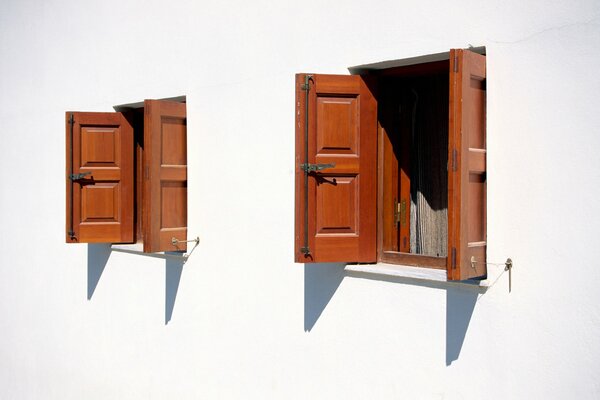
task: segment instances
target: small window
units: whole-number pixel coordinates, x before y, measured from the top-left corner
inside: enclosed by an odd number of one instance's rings
[[[296,199],[295,258],[297,262],[383,262],[446,269],[451,281],[485,276],[486,241],[485,212],[486,202],[485,139],[485,56],[466,50],[451,50],[446,59],[391,68],[377,69],[353,76],[300,74],[296,77]]]
[[[187,123],[185,98],[181,101],[161,100],[146,100],[142,103],[116,107],[117,112],[66,112],[67,177],[66,184],[66,243],[128,243],[143,242],[144,252],[185,251],[187,235]]]

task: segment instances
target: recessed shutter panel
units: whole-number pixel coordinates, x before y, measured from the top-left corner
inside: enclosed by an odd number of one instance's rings
[[[360,76],[315,75],[298,74],[296,78],[296,163],[295,262],[376,262],[376,201],[377,103],[370,89]]]
[[[186,243],[176,241],[185,241],[187,237],[187,147],[186,104],[171,101],[155,100],[145,100],[144,105],[145,114],[144,121],[144,191],[143,210],[144,252],[174,251],[186,251]]]
[[[66,243],[122,243],[133,242],[133,222],[134,218],[133,201],[133,128],[121,113],[66,112],[67,175],[66,180],[67,207],[66,212]]]
[[[448,278],[452,280],[462,280],[486,275],[486,92],[486,69],[485,56],[466,50],[451,50],[450,57],[449,165],[449,201],[448,207],[449,229],[448,262]]]

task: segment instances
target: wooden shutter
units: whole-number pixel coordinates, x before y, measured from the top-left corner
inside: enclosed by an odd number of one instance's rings
[[[448,259],[448,279],[453,280],[461,280],[484,276],[486,272],[486,93],[486,69],[485,56],[466,50],[451,50],[450,57],[449,157],[449,195],[448,208],[449,230]]]
[[[297,74],[296,79],[296,95],[295,212],[295,262],[376,262],[376,201],[377,103],[370,89],[360,76],[315,75]],[[311,165],[335,163],[335,167],[310,172],[307,176],[301,166],[307,163]]]
[[[144,100],[144,148],[143,152],[144,162],[143,237],[145,252],[175,251],[183,251],[187,249],[185,242],[173,244],[173,238],[184,242],[187,238],[187,145],[186,104],[171,101],[155,100]]]
[[[67,148],[66,183],[67,208],[66,213],[66,243],[120,243],[133,242],[134,209],[133,160],[133,127],[121,113],[66,112],[66,144]],[[82,174],[71,179],[70,174]]]

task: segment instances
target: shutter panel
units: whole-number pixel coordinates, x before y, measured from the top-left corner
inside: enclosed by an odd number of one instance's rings
[[[450,59],[449,154],[449,195],[448,208],[449,230],[448,261],[448,279],[453,280],[462,280],[486,275],[486,96],[486,69],[485,56],[466,50],[451,50]]]
[[[172,238],[182,241],[187,240],[187,149],[186,104],[171,101],[155,100],[144,100],[144,182],[143,217],[144,252],[179,251],[187,250],[186,243],[172,244]]]
[[[376,262],[376,203],[377,103],[365,81],[359,76],[313,75],[306,81],[306,74],[297,74],[296,79],[296,97],[295,210],[295,262]],[[335,163],[335,167],[311,172],[306,175],[301,166],[307,162],[311,164],[330,164]],[[308,81],[308,93],[304,85]]]
[[[122,243],[133,242],[134,209],[133,160],[133,127],[121,113],[66,112],[67,175],[66,182],[67,191],[66,230],[66,243]],[[80,179],[71,180],[68,175],[72,174],[86,174]]]

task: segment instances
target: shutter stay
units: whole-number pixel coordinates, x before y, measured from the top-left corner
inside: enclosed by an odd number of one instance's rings
[[[70,169],[69,177],[73,182],[73,142],[74,116],[72,112],[69,117],[70,133],[70,142],[69,151]],[[72,240],[75,239],[75,234],[73,228],[73,188],[72,183],[68,185],[70,186],[69,195],[69,216],[68,214],[69,222],[69,229],[68,234]]]
[[[305,79],[304,84],[301,85],[301,89],[305,91],[306,95],[305,100],[305,133],[304,137],[305,153],[305,163],[303,164],[304,178],[304,246],[299,250],[307,257],[310,253],[308,234],[309,227],[308,220],[308,204],[309,200],[308,195],[308,177],[310,166],[308,158],[309,156],[309,148],[308,143],[309,129],[308,124],[309,102],[310,80],[312,79],[312,75],[305,75]]]
[[[172,236],[171,243],[173,246],[177,246],[180,243],[184,243],[195,242],[197,246],[198,245],[200,240],[199,237],[194,238],[196,239],[186,240],[179,240]]]

